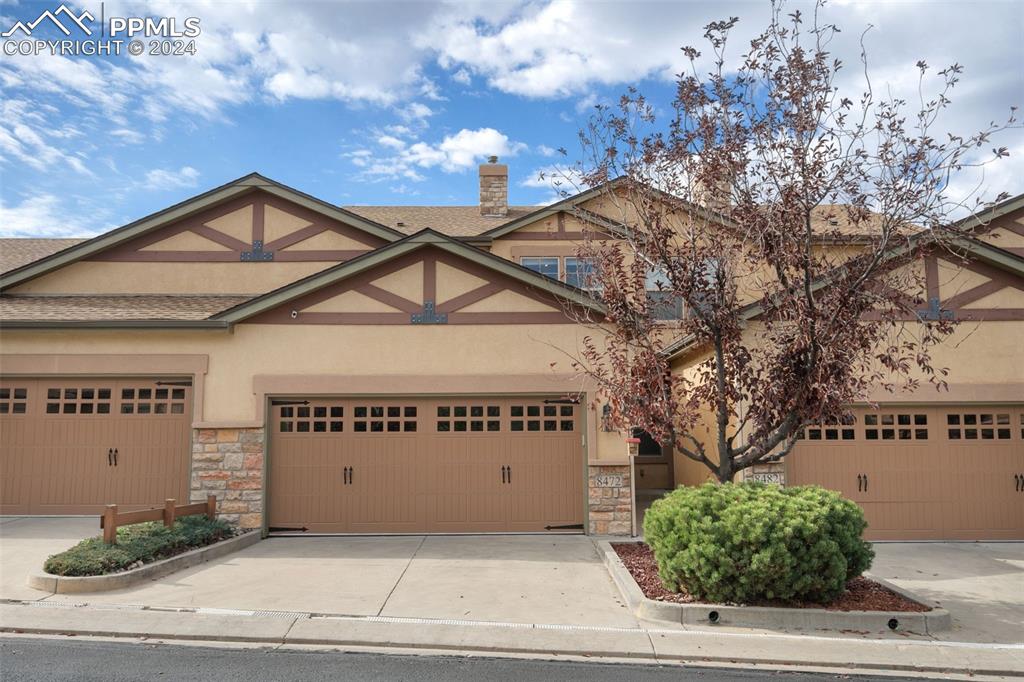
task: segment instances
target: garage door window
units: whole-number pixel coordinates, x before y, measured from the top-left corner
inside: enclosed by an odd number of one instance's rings
[[[93,387],[89,388],[69,387],[48,387],[47,392],[47,397],[45,410],[47,414],[79,414],[83,415],[96,414],[107,414],[111,413],[112,389],[108,387]]]
[[[184,414],[186,392],[184,388],[164,388],[134,387],[121,389],[121,400],[120,413],[127,415],[145,415]],[[85,391],[90,389],[81,389]]]
[[[839,441],[837,440],[850,441],[855,440],[856,436],[854,425],[856,421],[854,415],[846,415],[839,419],[831,418],[822,424],[810,425],[798,432],[797,439]]]
[[[949,440],[1011,440],[1011,417],[1009,413],[948,413],[947,418],[947,432]],[[1024,415],[1021,422],[1024,423]]]
[[[417,428],[416,416],[418,409],[414,406],[363,406],[353,407],[353,430],[358,433],[382,433],[415,432]]]
[[[344,428],[343,418],[345,409],[341,406],[312,405],[314,406],[283,406],[279,408],[279,431],[283,433],[297,432],[302,433],[315,433],[342,432]]]
[[[437,432],[447,433],[452,432],[466,433],[495,432],[501,431],[501,407],[497,405],[442,405],[437,407]]]
[[[0,414],[25,414],[27,410],[27,397],[28,393],[27,388],[19,387],[0,388]]]
[[[929,435],[927,414],[917,413],[895,413],[891,414],[867,414],[864,418],[866,440],[927,440]]]

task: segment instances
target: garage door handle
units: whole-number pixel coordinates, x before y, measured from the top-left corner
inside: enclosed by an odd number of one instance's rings
[[[1020,492],[1021,490],[1021,480],[1022,478],[1020,474],[1015,474],[1014,479],[1015,477],[1015,491]]]
[[[863,475],[859,474],[857,475],[858,485],[858,490],[859,492],[863,490]]]
[[[113,463],[116,468],[118,464],[118,450],[116,447],[113,451]]]
[[[108,466],[112,466],[112,462],[113,450],[111,447],[109,450],[108,448]]]
[[[511,481],[511,466],[507,466],[507,481],[510,485]]]
[[[868,491],[868,477],[865,473],[863,476],[864,486],[863,490],[866,492]]]
[[[506,479],[507,475],[506,467],[504,465],[501,467],[501,471],[502,483],[506,483]]]

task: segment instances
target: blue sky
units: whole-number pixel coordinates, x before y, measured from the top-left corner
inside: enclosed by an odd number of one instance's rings
[[[576,133],[596,101],[612,101],[631,83],[662,105],[671,99],[673,74],[683,65],[679,46],[699,43],[703,24],[732,14],[741,17],[737,48],[767,19],[767,2],[528,2],[396,3],[288,2],[146,3],[118,0],[104,3],[105,16],[199,18],[202,32],[195,40],[197,55],[125,57],[0,56],[0,234],[20,236],[88,235],[115,227],[254,170],[331,202],[342,204],[471,204],[477,202],[476,164],[493,152],[511,165],[511,203],[530,204],[548,202],[555,194],[536,178],[539,170],[562,161],[555,148],[575,149]],[[959,60],[968,69],[947,121],[962,133],[1004,115],[1008,106],[1024,99],[1024,3],[1009,0],[986,2],[835,2],[827,10],[828,18],[846,29],[833,48],[850,63],[858,57],[857,37],[867,25],[873,76],[899,93],[912,93],[919,57],[937,65]],[[1020,136],[1004,140],[1014,157],[985,179],[994,191],[1024,192],[1024,145]],[[61,4],[0,1],[0,32]],[[100,2],[68,3],[70,9],[100,14]],[[51,27],[36,37],[62,37]],[[857,87],[855,68],[846,86]]]

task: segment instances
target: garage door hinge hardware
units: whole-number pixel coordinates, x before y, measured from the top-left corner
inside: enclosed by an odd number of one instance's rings
[[[302,401],[294,400],[271,400],[271,405],[276,406],[301,405],[309,405],[309,401],[307,400]]]
[[[268,532],[307,532],[309,529],[306,527],[268,527]]]
[[[584,527],[582,523],[578,524],[556,525],[548,525],[543,528],[546,530],[583,530]]]
[[[182,381],[156,381],[154,385],[161,386],[186,386],[191,387],[194,383],[190,380],[186,380]]]

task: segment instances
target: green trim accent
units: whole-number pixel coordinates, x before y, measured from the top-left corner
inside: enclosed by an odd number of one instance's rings
[[[228,200],[245,194],[261,190],[292,202],[336,220],[344,222],[389,241],[396,241],[406,236],[402,233],[328,203],[255,173],[247,175],[133,222],[6,273],[0,277],[0,291],[4,290],[53,271],[99,252],[113,247],[177,220],[183,219]]]
[[[396,242],[382,247],[372,252],[337,265],[216,314],[208,319],[228,322],[233,324],[284,304],[290,301],[339,281],[360,274],[408,253],[432,246],[466,259],[556,296],[601,313],[604,309],[602,304],[580,289],[549,278],[505,259],[488,253],[431,229],[427,228]]]

